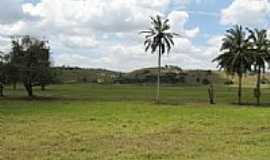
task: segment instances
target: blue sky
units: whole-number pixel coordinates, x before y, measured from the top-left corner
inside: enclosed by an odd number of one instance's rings
[[[195,1],[191,2],[186,8],[187,11],[190,15],[190,19],[187,23],[187,27],[192,27],[199,26],[201,31],[201,35],[196,39],[196,43],[202,43],[206,41],[211,35],[223,34],[224,30],[226,30],[227,26],[221,25],[220,22],[220,11],[231,3],[231,1],[230,0],[226,1],[217,1],[213,0],[205,1],[205,0],[199,3]]]
[[[147,54],[144,52],[143,37],[137,34],[141,30],[149,27],[149,16],[153,16],[157,14],[163,15],[164,18],[169,18],[172,27],[172,31],[181,33],[184,37],[175,39],[176,43],[175,47],[170,55],[163,55],[162,64],[177,65],[183,68],[190,69],[213,69],[217,66],[210,61],[218,55],[222,37],[226,29],[230,28],[233,24],[239,24],[250,27],[256,27],[269,29],[270,16],[270,4],[269,0],[142,0],[32,0],[0,0],[0,50],[8,52],[10,47],[10,41],[9,36],[14,35],[23,35],[28,34],[40,38],[45,38],[49,40],[52,51],[52,60],[54,65],[64,65],[94,68],[103,68],[126,71],[130,71],[139,68],[156,66],[156,55]]]

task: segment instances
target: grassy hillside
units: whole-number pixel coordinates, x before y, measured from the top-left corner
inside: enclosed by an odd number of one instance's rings
[[[171,66],[173,67],[163,67],[161,70],[161,82],[169,84],[176,84],[195,85],[208,84],[213,80],[219,83],[224,80],[219,77],[216,73],[212,71],[196,70],[182,70],[181,68],[175,67]],[[142,83],[152,83],[156,82],[156,77],[158,70],[157,68],[144,68],[146,69],[142,69],[131,72],[126,75],[127,77],[128,78],[137,80],[137,82]]]
[[[58,67],[53,69],[57,72],[57,80],[62,83],[112,83],[113,79],[114,79],[119,76],[120,72],[112,71],[104,69],[88,69],[73,67]]]
[[[238,78],[235,74],[235,76],[228,76],[225,72],[221,71],[203,70],[183,70],[180,68],[174,67],[170,68],[170,67],[166,68],[164,67],[161,71],[161,82],[165,84],[192,85],[206,85],[212,82],[217,85],[221,85],[227,84],[236,85],[238,82]],[[156,81],[157,69],[155,68],[145,68],[126,73],[118,74],[118,77],[116,76],[114,80],[122,80],[123,83],[155,83]],[[257,79],[256,74],[252,73],[250,73],[244,76],[244,85],[252,86],[255,85]],[[264,84],[269,84],[270,82],[270,75],[269,73],[265,73],[263,77],[262,82]]]

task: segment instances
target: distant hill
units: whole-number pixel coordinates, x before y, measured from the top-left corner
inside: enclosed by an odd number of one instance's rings
[[[115,80],[120,74],[124,74],[123,73],[104,69],[90,69],[75,67],[55,67],[54,70],[55,70],[57,75],[56,78],[59,83],[112,83],[114,78]]]
[[[116,71],[112,71],[104,69],[87,69],[76,67],[55,67],[54,70],[56,70],[58,83],[90,83],[113,84],[111,83],[120,84],[151,84],[156,82],[157,68],[145,68],[126,73]],[[200,85],[207,85],[212,82],[215,84],[223,84],[230,85],[237,84],[237,76],[233,77],[226,75],[223,71],[200,70],[183,70],[182,68],[175,66],[167,66],[161,68],[161,83],[167,84]],[[256,81],[256,75],[253,73],[251,73],[245,77],[244,82],[245,85],[254,85]],[[270,75],[268,72],[264,77],[262,83],[266,84],[270,83]]]
[[[161,83],[174,84],[198,85],[207,85],[213,80],[221,82],[225,82],[227,80],[223,78],[219,78],[220,76],[215,72],[208,70],[184,70],[179,67],[175,66],[166,66],[161,68]],[[158,70],[157,68],[146,68],[142,69],[136,70],[126,74],[126,75],[118,80],[118,83],[152,83],[156,82],[156,77]]]

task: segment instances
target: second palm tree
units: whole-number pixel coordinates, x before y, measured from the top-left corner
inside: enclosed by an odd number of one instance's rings
[[[253,63],[255,71],[256,73],[257,71],[257,82],[255,92],[255,96],[257,100],[257,105],[260,105],[261,89],[261,74],[264,73],[267,66],[267,62],[269,64],[270,59],[269,46],[269,40],[267,37],[267,30],[260,30],[256,29],[252,30],[247,28],[250,34],[249,38],[252,45],[252,49],[251,50],[253,54]]]
[[[225,37],[224,37],[221,49],[222,53],[216,58],[213,61],[218,63],[219,67],[226,70],[227,73],[232,74],[232,75],[237,74],[238,78],[239,78],[238,95],[238,104],[242,104],[242,83],[243,75],[249,71],[251,71],[252,59],[252,55],[249,50],[251,48],[251,44],[250,44],[246,34],[242,26],[238,25],[237,25],[232,28],[228,30],[227,31]]]

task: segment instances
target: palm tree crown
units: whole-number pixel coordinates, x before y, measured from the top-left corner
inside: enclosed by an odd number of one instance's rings
[[[256,72],[258,69],[262,69],[262,71],[265,71],[267,62],[269,62],[270,58],[269,49],[270,42],[267,37],[267,30],[260,30],[256,29],[252,30],[247,28],[247,29],[250,34],[248,38],[250,41],[252,45],[252,49],[251,50],[253,54],[252,56],[254,64],[255,67],[254,68]]]
[[[221,51],[224,52],[212,61],[217,62],[218,62],[218,66],[221,68],[225,69],[228,73],[241,75],[251,70],[251,54],[248,50],[252,47],[248,40],[246,34],[243,29],[242,26],[237,25],[233,27],[235,28],[228,29],[226,34],[221,47]]]
[[[178,34],[170,32],[170,25],[168,24],[169,20],[169,19],[162,20],[162,18],[158,15],[157,14],[156,18],[152,17],[150,17],[152,26],[150,29],[139,32],[142,34],[145,34],[145,40],[144,44],[146,53],[151,47],[151,53],[157,52],[155,51],[158,49],[160,49],[161,54],[164,54],[165,52],[169,53],[171,49],[174,44],[173,38],[176,36],[178,36]]]

